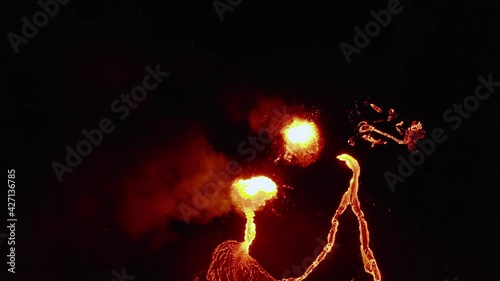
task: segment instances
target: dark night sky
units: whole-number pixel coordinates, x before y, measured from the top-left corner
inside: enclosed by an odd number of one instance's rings
[[[352,173],[334,157],[345,152],[357,158],[361,166],[360,200],[371,230],[371,245],[385,281],[406,281],[481,280],[498,280],[497,266],[499,245],[496,210],[497,200],[494,191],[499,187],[497,125],[500,87],[454,131],[442,116],[445,111],[474,93],[480,75],[500,81],[499,4],[493,1],[402,1],[403,11],[394,16],[387,27],[347,63],[338,45],[343,41],[353,45],[354,27],[362,27],[372,19],[369,11],[385,9],[389,1],[257,1],[245,0],[220,20],[211,1],[94,0],[70,1],[15,54],[7,37],[10,31],[21,35],[22,17],[31,18],[40,8],[36,1],[4,1],[2,5],[1,83],[2,168],[16,170],[16,275],[2,269],[0,280],[112,280],[111,270],[123,268],[137,280],[191,280],[208,269],[211,253],[222,241],[243,239],[244,218],[218,201],[190,224],[185,224],[176,206],[193,198],[188,193],[202,175],[218,171],[231,159],[241,164],[245,174],[265,173],[284,186],[278,198],[256,215],[257,235],[250,254],[275,278],[310,256],[317,245],[316,237],[325,238],[332,217]],[[403,183],[392,193],[384,178],[384,171],[398,171],[398,156],[409,157],[408,148],[392,143],[372,148],[361,142],[352,147],[347,144],[357,125],[349,122],[349,110],[368,99],[385,108],[392,107],[411,120],[420,120],[428,132],[442,127],[449,138]],[[261,116],[257,109],[268,103],[320,112],[318,119],[326,145],[318,161],[305,168],[273,164],[273,147],[266,147],[251,163],[238,153],[238,144],[257,134],[251,129],[252,120]],[[371,280],[362,268],[356,219],[352,213],[345,212],[337,238],[340,246],[308,280]],[[52,161],[64,162],[67,145],[74,147],[85,138],[80,131],[97,128],[102,118],[111,118],[115,129],[59,183],[51,165]],[[143,82],[147,67],[159,64],[161,70],[170,73],[123,121],[109,108],[113,101]],[[1,263],[6,264],[7,242],[0,243]]]

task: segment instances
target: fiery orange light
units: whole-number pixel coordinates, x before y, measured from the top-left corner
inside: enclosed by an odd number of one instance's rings
[[[257,176],[249,179],[239,179],[234,182],[232,186],[231,197],[234,203],[245,215],[247,220],[245,230],[245,240],[242,245],[242,246],[247,254],[249,252],[249,248],[256,235],[256,227],[254,221],[255,212],[265,205],[267,201],[275,197],[277,193],[277,186],[270,178],[263,176]]]
[[[302,166],[306,166],[314,162],[317,158],[321,149],[321,141],[319,129],[314,122],[296,117],[287,125],[283,128],[281,132],[283,136],[285,148],[285,152],[284,159],[291,162],[295,159],[298,164]]]
[[[317,136],[317,129],[314,123],[299,120],[295,119],[289,127],[285,128],[285,133],[287,140],[287,144],[300,146],[301,148],[305,148],[309,146]]]
[[[350,206],[358,221],[359,229],[360,249],[364,270],[372,276],[374,281],[381,281],[382,277],[375,258],[373,252],[370,247],[370,236],[367,222],[362,211],[358,196],[360,167],[356,159],[347,154],[342,154],[336,158],[345,162],[348,167],[352,170],[353,175],[350,181],[349,187],[342,197],[341,201],[331,221],[331,228],[327,236],[327,243],[311,265],[306,270],[303,275],[296,277],[282,279],[279,281],[300,281],[309,276],[326,257],[330,253],[333,248],[337,231],[340,223],[339,218],[345,211]],[[224,242],[217,247],[212,256],[212,261],[206,276],[207,281],[277,281],[259,265],[259,263],[248,254],[248,249],[247,236],[245,236],[245,242],[241,243],[234,241],[228,241]],[[234,194],[243,194],[245,198],[249,194],[250,201],[260,193],[267,194],[269,193],[274,195],[266,195],[262,198],[271,198],[276,194],[274,188],[269,188],[267,192],[263,189],[258,189],[255,193],[248,182],[235,182]],[[250,220],[247,221],[247,228],[253,231],[253,238],[255,238],[255,225],[253,222],[253,212]],[[265,204],[265,200],[259,204],[249,206],[258,206]]]

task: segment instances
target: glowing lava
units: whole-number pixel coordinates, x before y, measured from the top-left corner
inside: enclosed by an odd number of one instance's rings
[[[292,119],[291,123],[284,127],[281,133],[282,133],[285,145],[285,152],[284,159],[291,162],[295,159],[298,164],[302,166],[307,166],[315,161],[321,150],[321,139],[319,130],[315,123],[304,119],[296,118]]]
[[[416,142],[425,137],[425,131],[421,122],[414,120],[410,124],[405,120],[397,121],[398,115],[392,107],[387,112],[387,118],[383,119],[373,120],[369,122],[365,120],[360,121],[357,126],[358,136],[366,141],[370,142],[372,148],[376,145],[383,145],[387,144],[387,140],[391,140],[401,145],[406,145],[411,152],[415,154],[418,150]],[[377,126],[382,123],[394,123],[394,127],[401,136],[403,136],[403,139],[398,138],[377,128],[373,124],[377,124]],[[367,103],[373,110],[379,114],[382,114],[384,110],[376,105],[371,103]],[[351,146],[355,146],[355,137],[351,137],[348,142]],[[361,117],[361,112],[357,108],[357,113],[358,117]]]
[[[342,154],[336,158],[345,162],[348,167],[352,170],[353,175],[350,181],[349,187],[342,197],[341,201],[331,221],[332,225],[327,237],[327,243],[315,260],[306,270],[302,276],[283,279],[280,281],[297,281],[304,280],[325,258],[333,248],[337,231],[339,226],[339,218],[349,206],[357,218],[359,226],[360,249],[365,271],[372,275],[374,281],[381,281],[382,277],[373,253],[369,245],[370,239],[368,225],[360,205],[358,195],[360,168],[356,159],[346,154]],[[212,261],[206,276],[207,281],[277,281],[266,272],[248,253],[248,247],[250,244],[245,235],[245,243],[240,243],[233,241],[227,241],[220,244],[212,254]],[[253,182],[245,181],[240,181],[235,184],[234,193],[238,200],[242,200],[244,206],[260,206],[266,202],[267,198],[272,198],[276,193],[275,188],[272,188],[268,180],[261,179],[256,181],[267,182],[269,187],[266,192],[265,184],[258,188],[253,186]],[[255,226],[252,219],[253,234],[255,238]],[[246,201],[248,205],[244,204]]]
[[[247,220],[245,230],[245,240],[242,246],[248,255],[250,245],[256,237],[256,227],[254,221],[255,211],[256,211],[265,205],[266,201],[275,197],[277,193],[277,186],[270,178],[263,176],[259,176],[248,179],[239,179],[234,182],[232,187],[231,196],[233,202],[245,215]]]
[[[276,281],[266,270],[262,268],[258,262],[242,249],[242,243],[230,240],[222,243],[215,249],[212,255],[212,261],[210,267],[206,276],[206,280],[211,281]],[[193,281],[201,281],[201,278],[198,278]]]
[[[301,148],[307,148],[314,140],[317,136],[317,129],[314,123],[308,122],[306,121],[294,120],[290,126],[285,129],[285,134],[288,145],[295,145]]]
[[[343,196],[341,202],[334,215],[331,221],[332,226],[327,237],[328,241],[321,252],[316,259],[306,270],[302,276],[295,278],[288,278],[282,280],[293,281],[299,281],[304,279],[313,271],[332,249],[335,242],[335,238],[339,224],[339,218],[344,212],[349,205],[352,211],[357,216],[360,234],[360,249],[365,271],[373,276],[373,281],[381,281],[381,274],[372,250],[370,249],[369,242],[370,241],[368,225],[358,199],[358,195],[360,167],[356,159],[347,154],[342,154],[336,158],[344,162],[353,172],[353,176],[350,181],[350,186]]]

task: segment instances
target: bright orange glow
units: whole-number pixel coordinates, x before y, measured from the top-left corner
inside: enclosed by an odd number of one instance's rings
[[[239,179],[234,182],[232,186],[231,199],[232,197],[233,202],[245,215],[247,220],[245,230],[245,240],[242,246],[247,254],[249,252],[249,248],[256,235],[256,227],[254,221],[255,211],[256,211],[265,205],[266,201],[275,197],[277,193],[277,186],[270,178],[263,176],[259,176],[248,179]]]
[[[307,120],[295,117],[288,125],[283,128],[282,132],[284,140],[285,150],[285,154],[283,158],[291,163],[295,159],[298,164],[302,166],[306,166],[314,162],[317,158],[321,149],[321,142],[319,130],[315,123]]]
[[[288,143],[292,145],[296,145],[302,147],[307,147],[313,142],[317,135],[317,129],[314,123],[295,119],[290,126],[285,129],[285,135]]]
[[[350,206],[358,221],[359,229],[360,249],[364,270],[372,276],[374,281],[381,281],[382,277],[375,258],[373,252],[370,247],[370,236],[367,222],[362,211],[358,196],[360,167],[356,159],[347,154],[342,154],[336,158],[345,162],[348,167],[352,170],[353,174],[348,188],[342,197],[341,201],[331,221],[331,228],[327,236],[327,243],[311,265],[306,270],[301,276],[282,279],[279,281],[299,281],[303,280],[311,274],[332,250],[335,243],[336,234],[340,223],[339,218],[345,211]],[[250,229],[249,236],[253,235],[253,238],[247,238],[247,231],[245,235],[246,242],[241,243],[234,241],[228,241],[224,242],[217,247],[213,253],[211,264],[206,276],[207,281],[277,281],[258,264],[258,262],[249,255],[247,239],[251,239],[255,238],[255,225],[253,221],[254,212],[250,212],[245,214],[247,215],[247,224],[246,228]],[[242,188],[244,191],[248,188]]]
[[[246,198],[254,198],[260,191],[264,195],[268,195],[272,196],[276,195],[277,190],[277,186],[272,180],[267,177],[263,176],[259,176],[246,180],[241,179],[235,182],[236,191],[237,190],[241,197]]]
[[[258,176],[248,179],[239,179],[234,182],[232,188],[231,197],[234,203],[240,210],[244,212],[249,211],[256,211],[263,206],[264,206],[266,201],[275,197],[277,193],[277,186],[270,178],[263,176]]]

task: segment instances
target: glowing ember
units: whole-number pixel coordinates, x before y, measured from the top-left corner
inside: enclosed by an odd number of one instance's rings
[[[321,142],[319,130],[315,123],[310,121],[298,118],[294,118],[291,123],[282,130],[282,132],[285,144],[285,152],[284,159],[290,162],[295,159],[298,164],[302,166],[307,166],[315,161],[321,149]]]
[[[376,105],[372,103],[369,105],[378,113],[382,113],[382,109]]]
[[[259,176],[248,179],[238,179],[233,183],[231,195],[233,202],[245,215],[247,220],[245,230],[245,240],[242,246],[247,254],[249,252],[249,248],[256,235],[256,227],[254,221],[255,211],[256,211],[265,205],[266,201],[275,197],[277,193],[277,186],[270,178],[263,176]]]
[[[344,194],[338,207],[331,221],[332,225],[327,237],[328,242],[312,264],[306,270],[302,276],[283,279],[280,281],[297,281],[304,280],[325,258],[333,248],[338,227],[340,223],[339,218],[349,206],[358,219],[360,235],[360,249],[365,271],[372,275],[374,281],[381,281],[382,277],[373,253],[369,245],[370,240],[368,226],[361,208],[358,195],[360,168],[356,159],[346,154],[342,154],[336,158],[342,161],[354,172],[348,189]],[[214,252],[212,256],[212,261],[206,277],[207,281],[277,281],[266,272],[248,253],[248,248],[245,247],[245,243],[239,243],[235,241],[226,241],[219,245]],[[243,187],[236,183],[236,190],[242,190],[245,192],[234,191],[239,194],[247,194],[248,187]],[[255,225],[252,217],[253,233],[255,238]],[[263,191],[259,190],[255,195]]]

